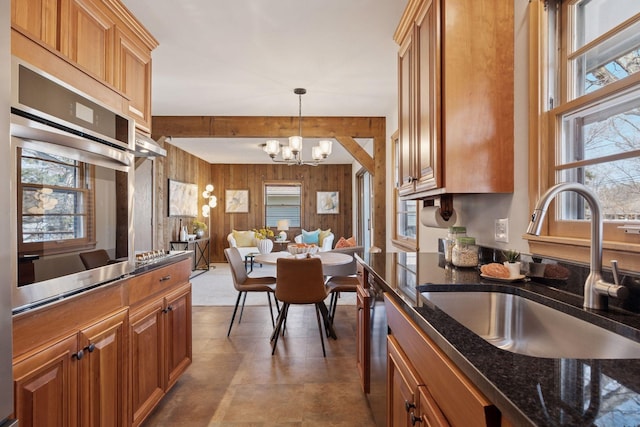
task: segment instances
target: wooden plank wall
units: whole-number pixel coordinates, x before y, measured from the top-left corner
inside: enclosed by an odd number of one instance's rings
[[[190,225],[193,218],[168,217],[168,183],[169,179],[198,185],[200,195],[207,184],[211,182],[210,175],[210,167],[209,163],[170,144],[165,143],[164,147],[167,151],[167,156],[160,163],[156,170],[156,215],[158,225],[157,238],[158,246],[168,251],[171,240],[178,240],[180,219],[182,219],[184,225]],[[199,221],[208,222],[200,215],[200,207],[204,199],[198,201]]]
[[[226,238],[231,229],[243,230],[262,227],[264,222],[263,186],[265,182],[300,182],[302,186],[303,205],[302,210],[302,228],[309,230],[318,228],[325,229],[330,228],[335,236],[334,244],[340,236],[349,237],[353,235],[352,222],[352,165],[291,166],[272,164],[211,164],[168,143],[164,143],[168,156],[158,163],[156,181],[157,201],[156,216],[159,220],[158,246],[169,250],[169,241],[176,240],[179,229],[180,217],[168,217],[168,179],[197,184],[200,194],[207,184],[212,184],[219,204],[211,212],[210,224],[211,262],[225,262],[223,249],[229,247]],[[225,189],[249,189],[249,213],[225,213]],[[317,214],[316,205],[316,191],[339,191],[340,214]],[[290,228],[287,234],[292,238],[300,233],[300,229]],[[182,218],[185,225],[190,224],[192,218]],[[206,223],[208,219],[201,217],[200,210],[198,219]],[[201,198],[198,209],[206,200]]]

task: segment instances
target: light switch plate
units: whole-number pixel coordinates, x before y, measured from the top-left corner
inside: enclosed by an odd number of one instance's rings
[[[508,243],[509,239],[508,237],[509,233],[509,227],[508,218],[495,219],[495,233],[494,238],[496,242],[501,242]]]

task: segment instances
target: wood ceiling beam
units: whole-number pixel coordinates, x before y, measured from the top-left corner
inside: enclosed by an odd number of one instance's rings
[[[352,137],[346,136],[336,136],[335,138],[370,174],[375,175],[375,169],[374,160]]]
[[[195,138],[200,137],[217,137],[262,138],[266,137],[281,138],[288,137],[298,133],[298,117],[268,116],[153,116],[152,121],[153,135],[158,137],[163,136]],[[302,136],[306,138],[332,138],[347,135],[353,138],[373,138],[385,130],[385,117],[302,117]]]

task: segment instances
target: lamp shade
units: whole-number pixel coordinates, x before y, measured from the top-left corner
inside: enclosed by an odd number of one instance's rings
[[[277,230],[281,231],[285,230],[283,231],[289,230],[289,222],[287,219],[277,220]]]

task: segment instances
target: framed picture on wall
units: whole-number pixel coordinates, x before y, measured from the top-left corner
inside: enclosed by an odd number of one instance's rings
[[[317,193],[317,214],[339,214],[339,191],[331,191],[327,192],[319,191]]]
[[[169,179],[169,202],[168,215],[171,216],[197,217],[198,213],[198,188],[196,184],[186,183]]]
[[[225,190],[225,213],[249,213],[249,202],[248,198],[249,194],[249,190]]]

